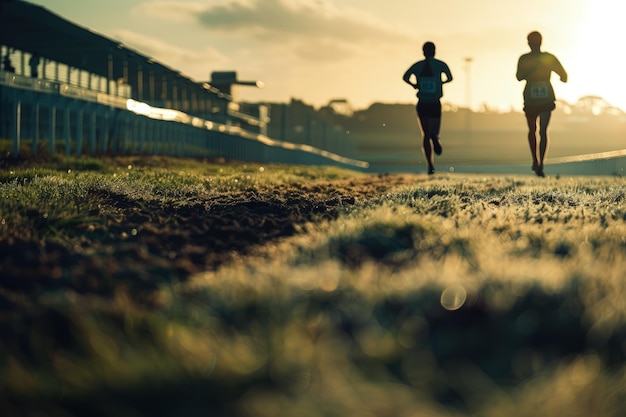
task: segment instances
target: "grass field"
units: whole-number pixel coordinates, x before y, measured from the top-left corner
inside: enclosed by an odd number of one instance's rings
[[[357,174],[337,169],[127,157],[113,160],[65,159],[7,167],[0,175],[0,406],[8,415],[93,416],[506,416],[626,416],[626,282],[626,182],[621,177],[551,177],[443,174],[432,177]]]

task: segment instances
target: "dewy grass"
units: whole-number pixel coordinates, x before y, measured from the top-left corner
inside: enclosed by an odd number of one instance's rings
[[[549,178],[465,175],[447,175],[419,181],[341,210],[337,215],[297,225],[298,233],[260,245],[220,266],[192,274],[184,280],[159,280],[151,286],[132,276],[111,284],[111,294],[103,295],[62,285],[19,294],[0,278],[1,338],[0,406],[8,410],[43,410],[59,416],[103,409],[105,415],[208,413],[239,416],[422,415],[441,416],[622,415],[626,413],[626,309],[624,272],[626,268],[626,204],[623,178]],[[118,207],[198,206],[217,193],[254,197],[261,189],[351,177],[343,171],[301,167],[185,164],[164,159],[159,165],[129,161],[87,172],[59,168],[25,178],[18,169],[0,184],[0,243],[30,233],[46,242],[45,228],[54,223],[54,239],[65,239],[80,247],[81,220],[95,228],[99,216],[123,231],[115,221]],[[85,282],[83,289],[95,284],[86,276],[60,278]],[[155,248],[147,244],[132,256],[148,256]],[[111,243],[131,248],[132,242],[111,239]],[[148,289],[138,294],[132,288],[141,284]]]
[[[96,211],[101,197],[114,197],[125,201],[178,204],[191,204],[204,201],[215,193],[239,192],[276,184],[328,179],[347,178],[355,174],[340,169],[313,167],[236,164],[217,165],[193,161],[159,158],[155,161],[142,159],[137,161],[131,157],[115,159],[108,164],[78,158],[60,158],[41,167],[28,167],[24,169],[12,169],[0,175],[0,219],[2,226],[0,233],[36,233],[42,224],[78,216],[93,217],[89,213]]]

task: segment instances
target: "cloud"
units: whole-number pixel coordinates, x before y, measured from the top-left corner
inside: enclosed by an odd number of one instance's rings
[[[195,16],[196,16],[206,10],[206,4],[194,1],[192,2],[186,2],[167,0],[156,0],[142,3],[132,8],[131,12],[137,16],[149,16],[169,21],[182,22],[191,22],[195,20]]]
[[[190,73],[187,75],[207,78],[206,77],[207,68],[211,67],[228,65],[229,59],[217,49],[210,47],[200,50],[192,50],[178,47],[148,36],[124,29],[119,29],[112,32],[113,36],[129,46],[129,47],[154,58],[158,61],[168,66],[175,68],[187,68]]]
[[[210,4],[193,1],[182,2],[178,1],[159,0],[143,4],[136,11],[160,18],[175,21],[196,21],[205,30],[229,39],[236,39],[262,43],[266,46],[278,45],[284,48],[288,48],[303,59],[341,59],[375,45],[402,44],[413,41],[412,36],[378,20],[374,17],[358,10],[337,6],[337,0],[224,0]],[[322,49],[329,53],[315,52]]]
[[[348,43],[358,43],[375,40],[399,40],[403,36],[392,29],[376,23],[373,19],[349,9],[340,9],[329,1],[320,0],[316,1],[290,0],[258,0],[245,3],[232,0],[230,2],[208,8],[199,16],[199,20],[207,30],[224,30],[242,33],[253,33],[261,35],[267,40],[282,41],[287,36],[293,36],[307,38],[329,38]]]
[[[320,105],[332,97],[346,97],[358,104],[366,103],[375,90],[388,93],[390,79],[402,87],[401,76],[411,60],[411,51],[407,52],[407,47],[417,50],[422,46],[413,33],[400,29],[396,21],[387,21],[364,10],[348,7],[341,0],[151,0],[132,10],[135,15],[157,27],[167,25],[181,46],[192,44],[202,46],[211,45],[227,57],[221,63],[207,59],[203,71],[226,70],[237,70],[241,79],[258,79],[266,82],[266,88],[260,91],[242,88],[242,93],[263,100],[286,100],[290,97],[301,97]],[[174,58],[184,52],[169,45],[152,45],[147,38],[140,46],[147,51],[148,45],[156,58],[176,68],[185,68],[185,74],[194,75],[189,68],[190,59]]]

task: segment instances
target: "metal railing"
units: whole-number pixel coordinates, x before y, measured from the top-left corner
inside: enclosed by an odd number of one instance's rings
[[[66,154],[159,154],[175,156],[220,157],[249,161],[325,165],[337,165],[355,169],[367,169],[367,163],[308,145],[273,139],[263,134],[247,131],[236,125],[239,118],[247,124],[254,124],[254,117],[241,112],[237,105],[230,105],[227,122],[218,122],[187,114],[178,110],[155,107],[143,102],[63,83],[32,78],[5,71],[0,71],[0,97],[1,103],[0,136],[12,139],[12,154],[17,157],[23,145],[30,141],[32,154],[37,154],[47,144],[48,152],[53,155],[61,147]],[[259,117],[268,117],[260,111]]]

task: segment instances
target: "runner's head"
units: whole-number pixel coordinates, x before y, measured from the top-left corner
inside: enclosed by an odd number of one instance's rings
[[[530,46],[531,50],[539,50],[541,46],[542,40],[542,36],[538,31],[534,31],[530,33],[529,33],[527,38],[528,42],[529,47]]]
[[[435,44],[432,42],[425,42],[423,46],[423,52],[425,57],[434,57],[435,53]]]

